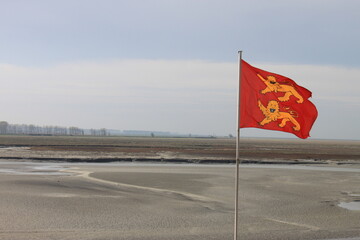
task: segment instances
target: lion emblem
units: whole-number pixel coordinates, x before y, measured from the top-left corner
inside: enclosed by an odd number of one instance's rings
[[[264,78],[259,74],[256,75],[265,83],[267,87],[263,90],[260,92],[263,94],[265,94],[269,92],[285,92],[284,96],[283,97],[279,97],[278,99],[283,102],[284,101],[288,101],[290,98],[290,96],[293,96],[297,98],[298,99],[297,101],[298,103],[302,103],[304,101],[303,98],[296,90],[293,86],[286,85],[278,83],[275,77],[273,76],[267,76],[266,80],[265,78]]]
[[[260,100],[258,100],[258,105],[265,117],[259,124],[262,126],[271,122],[276,121],[279,119],[282,119],[281,124],[280,122],[279,127],[284,127],[289,121],[294,125],[293,128],[296,132],[300,130],[300,125],[295,119],[291,113],[287,112],[280,112],[279,108],[279,104],[277,101],[273,100],[269,101],[267,107],[266,107],[262,104]]]

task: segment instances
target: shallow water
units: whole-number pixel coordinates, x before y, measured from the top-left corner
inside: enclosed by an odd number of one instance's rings
[[[0,173],[15,174],[31,174],[42,175],[40,174],[49,175],[69,175],[61,171],[73,166],[126,166],[124,167],[133,166],[145,167],[147,166],[152,167],[156,166],[161,167],[206,167],[215,168],[220,166],[222,167],[235,168],[235,164],[198,164],[176,163],[138,163],[134,162],[128,163],[129,162],[97,163],[65,163],[43,162],[31,162],[1,161],[0,164]],[[251,164],[240,164],[240,172],[242,168],[254,168],[277,169],[302,170],[316,171],[345,172],[353,172],[360,173],[360,167],[356,166],[350,168],[350,167],[325,166],[323,165],[316,166],[310,165],[295,165]]]
[[[342,202],[338,204],[338,206],[352,211],[360,211],[360,201],[355,201],[353,202]]]
[[[23,162],[0,162],[0,173],[8,174],[21,175],[70,175],[70,173],[63,172],[61,171],[66,169],[66,167],[56,163],[43,163]]]

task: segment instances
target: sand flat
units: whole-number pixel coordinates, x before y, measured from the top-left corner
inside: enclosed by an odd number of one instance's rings
[[[120,137],[58,136],[2,136],[0,138],[0,159],[26,160],[30,161],[79,162],[114,162],[118,161],[129,162],[142,162],[147,161],[169,162],[206,163],[224,163],[235,162],[235,138],[180,138]],[[324,163],[354,164],[360,162],[360,141],[317,140],[311,139],[306,140],[294,139],[276,139],[242,138],[240,142],[241,159],[245,163],[293,163],[314,164]]]
[[[59,171],[66,171],[71,175],[61,175],[0,173],[0,239],[147,239],[232,239],[233,224],[234,174],[234,165],[203,165],[155,164],[151,165],[131,164],[63,164]],[[360,193],[360,174],[349,171],[342,171],[338,166],[336,171],[317,169],[296,168],[256,167],[247,166],[240,169],[240,239],[327,239],[360,237],[360,211],[350,211],[338,206],[338,202],[352,202]],[[37,169],[47,169],[46,162],[42,168],[36,163]],[[27,169],[34,163],[23,163]],[[21,168],[21,164],[17,163],[15,168]],[[6,167],[11,168],[11,163],[7,163]],[[354,171],[360,170],[354,165]],[[52,173],[55,168],[49,168]]]

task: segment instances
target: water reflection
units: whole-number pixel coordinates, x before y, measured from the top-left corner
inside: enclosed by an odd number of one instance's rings
[[[352,202],[342,202],[338,204],[338,206],[349,210],[356,211],[360,211],[360,201],[356,201]]]
[[[18,175],[70,175],[72,174],[61,171],[66,169],[67,168],[59,164],[53,163],[42,163],[20,162],[1,162],[0,165],[0,173]]]

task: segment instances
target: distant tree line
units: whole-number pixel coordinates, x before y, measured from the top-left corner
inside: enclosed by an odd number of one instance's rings
[[[109,135],[108,131],[104,128],[98,129],[83,129],[76,127],[71,127],[49,126],[39,126],[31,124],[10,124],[5,121],[0,121],[0,134],[5,135],[37,135],[60,136],[67,136],[65,135],[74,136],[82,136],[86,135],[97,136],[107,136]]]

